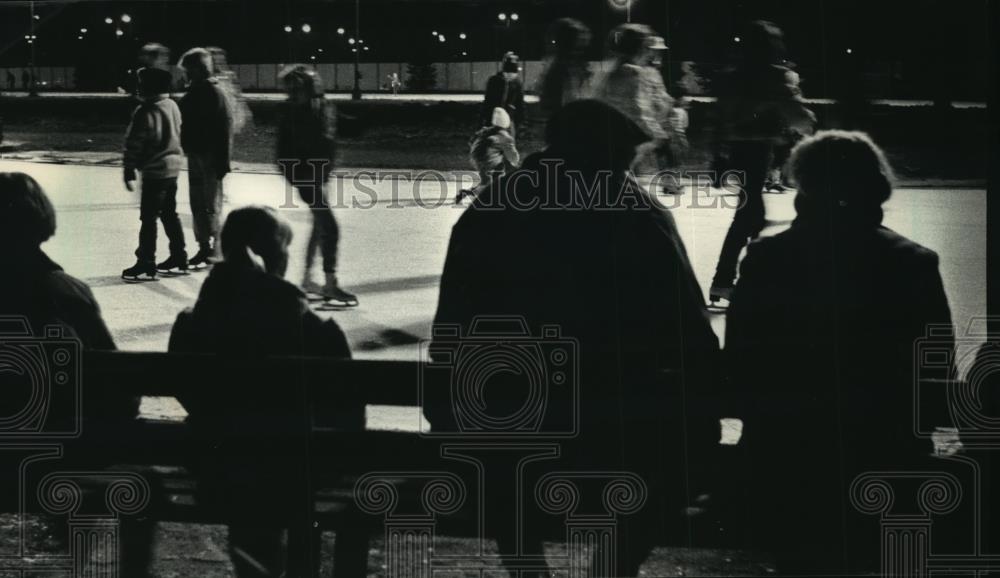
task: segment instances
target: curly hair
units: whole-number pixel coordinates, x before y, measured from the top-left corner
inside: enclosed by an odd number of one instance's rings
[[[797,144],[791,153],[789,164],[793,181],[799,186],[800,202],[796,204],[802,209],[827,212],[834,211],[858,215],[873,214],[891,197],[894,175],[884,153],[866,133],[855,131],[825,130],[803,140]]]

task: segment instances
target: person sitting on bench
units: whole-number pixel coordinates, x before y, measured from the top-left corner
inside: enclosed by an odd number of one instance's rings
[[[299,434],[303,417],[299,384],[294,375],[277,384],[262,376],[239,374],[238,366],[229,382],[238,384],[238,388],[224,386],[179,399],[189,414],[188,422],[206,448],[195,467],[199,480],[200,499],[206,504],[222,506],[229,521],[230,554],[238,576],[305,575],[311,557],[317,555],[317,544],[301,542],[310,536],[311,501],[304,499],[308,485],[306,441]],[[299,355],[350,358],[346,337],[333,320],[323,320],[310,309],[300,289],[284,279],[292,231],[273,209],[253,206],[235,210],[228,215],[221,236],[223,261],[215,265],[201,289],[196,305],[179,314],[171,333],[169,351],[219,354],[226,363],[272,355]],[[325,416],[340,428],[363,429],[364,407],[337,407],[334,415]],[[287,552],[282,551],[282,532],[289,529]]]

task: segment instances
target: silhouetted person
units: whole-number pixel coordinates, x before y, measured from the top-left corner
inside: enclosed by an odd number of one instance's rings
[[[4,317],[0,342],[34,340],[43,345],[52,341],[46,338],[46,326],[58,326],[64,333],[58,339],[78,339],[82,350],[115,350],[115,343],[102,317],[98,303],[87,285],[67,273],[47,256],[40,246],[56,232],[56,215],[53,206],[39,184],[29,175],[22,173],[0,173],[0,247],[0,266],[4,272],[0,287],[0,317]],[[26,470],[32,490],[38,487],[39,476],[50,470],[98,469],[106,460],[94,447],[111,447],[129,437],[128,429],[138,427],[139,398],[126,395],[115,395],[84,377],[84,381],[61,383],[54,378],[41,403],[48,405],[43,431],[53,432],[81,430],[82,438],[66,442],[66,455],[59,460],[35,464]],[[126,575],[144,576],[150,560],[154,526],[149,520],[123,519],[121,570]],[[17,345],[4,343],[6,369],[0,372],[0,404],[7,416],[16,415],[30,400],[31,390],[38,386],[18,378]],[[17,468],[4,460],[3,468]],[[68,358],[69,363],[78,363],[79,359]],[[88,505],[94,496],[86,495]],[[73,388],[83,397],[78,400]]]
[[[741,172],[743,177],[740,202],[723,243],[710,291],[710,299],[713,303],[730,297],[736,276],[739,255],[749,240],[756,237],[765,225],[765,210],[762,198],[764,183],[771,165],[774,145],[782,140],[785,131],[792,128],[805,132],[811,132],[815,116],[802,104],[800,92],[792,72],[786,65],[783,34],[773,23],[755,20],[743,36],[741,61],[717,81],[718,137],[721,145],[729,149],[727,169]]]
[[[11,91],[15,90],[16,86],[16,77],[12,71],[8,70],[6,73],[6,79],[8,90]]]
[[[281,76],[288,98],[281,106],[278,127],[277,158],[284,176],[297,191],[300,198],[311,211],[312,227],[306,250],[305,269],[301,288],[305,291],[346,306],[358,305],[358,297],[340,287],[337,275],[337,265],[340,230],[329,203],[327,184],[334,165],[336,148],[336,112],[332,104],[326,100],[322,80],[314,69],[303,65],[292,65],[282,71]],[[312,269],[317,251],[322,255],[323,283],[314,281]]]
[[[490,126],[481,128],[476,132],[470,140],[470,162],[479,174],[480,182],[472,189],[461,189],[456,197],[456,203],[460,203],[467,196],[474,196],[482,189],[488,186],[491,178],[504,174],[510,174],[520,163],[520,156],[517,150],[515,141],[511,133],[511,121],[509,116],[503,108],[494,108],[494,115]]]
[[[29,90],[31,85],[32,75],[26,70],[24,70],[21,75],[22,85],[23,90]]]
[[[232,134],[232,119],[223,93],[213,75],[212,58],[210,53],[202,48],[193,48],[181,57],[180,65],[184,70],[189,83],[187,91],[179,103],[182,115],[181,143],[187,158],[190,201],[195,239],[200,249],[188,262],[193,267],[209,265],[216,259],[218,252],[217,241],[223,201],[223,179],[230,171],[230,161]]]
[[[538,82],[540,107],[545,118],[549,118],[565,104],[588,97],[590,92],[591,72],[585,55],[591,41],[591,31],[581,22],[572,18],[559,18],[551,24],[547,32],[545,45],[548,52],[544,70]]]
[[[220,383],[218,389],[180,398],[203,450],[194,467],[199,477],[199,501],[221,508],[229,523],[230,554],[238,576],[278,576],[285,567],[289,576],[305,576],[304,567],[317,546],[296,538],[310,536],[311,503],[305,504],[308,456],[302,427],[304,416],[299,383],[264,383],[253,375],[234,375],[230,383],[239,383],[239,391]],[[272,208],[246,207],[230,212],[222,232],[223,261],[215,265],[203,285],[195,306],[179,315],[170,335],[170,352],[216,353],[231,361],[281,355],[299,355],[350,358],[346,337],[333,320],[323,320],[311,311],[301,291],[283,278],[287,266],[291,229]],[[356,429],[363,427],[364,409],[340,407],[324,417],[336,426]],[[289,535],[288,553],[282,553],[282,529],[298,530]]]
[[[485,91],[484,101],[481,108],[480,126],[490,126],[494,108],[499,107],[506,111],[514,122],[513,133],[523,124],[525,110],[523,86],[520,77],[520,60],[514,52],[506,52],[503,57],[501,64],[501,70],[488,79]]]
[[[649,138],[628,118],[603,103],[585,99],[565,105],[547,124],[547,149],[525,159],[522,168],[481,192],[453,228],[442,280],[435,327],[458,326],[460,336],[471,335],[477,316],[522,317],[532,334],[545,342],[544,325],[558,326],[561,338],[579,340],[579,379],[565,384],[546,372],[543,377],[548,399],[537,432],[554,432],[567,425],[574,412],[568,402],[572,391],[579,391],[579,435],[561,445],[574,470],[636,471],[650,487],[649,507],[618,527],[616,576],[634,576],[660,530],[676,521],[686,500],[684,442],[713,444],[718,438],[718,425],[690,423],[685,438],[681,419],[684,409],[666,401],[662,370],[677,370],[686,393],[693,397],[703,390],[716,362],[717,340],[708,323],[702,296],[672,216],[638,185],[628,170],[638,146]],[[518,377],[490,375],[484,399],[526,386]],[[487,514],[494,521],[512,516],[511,496],[501,500],[490,495]],[[451,412],[427,414],[433,430],[452,430],[459,426]],[[502,521],[492,528],[502,553],[513,553],[513,537]],[[529,534],[534,524],[527,518],[526,553],[540,552],[540,542]],[[488,415],[511,415],[511,408],[499,401],[482,409]],[[436,338],[431,347],[431,357],[454,338]],[[581,183],[598,183],[589,193],[581,193]],[[453,388],[462,389],[478,384],[453,382]]]
[[[950,324],[951,317],[935,253],[882,226],[882,205],[892,194],[891,171],[882,151],[862,132],[823,131],[802,141],[793,151],[790,163],[792,177],[800,189],[796,201],[797,217],[789,231],[750,244],[728,314],[726,349],[737,406],[732,413],[744,420],[742,444],[747,454],[753,546],[777,552],[781,572],[841,569],[846,562],[877,570],[877,534],[864,535],[851,544],[849,486],[856,474],[870,470],[911,469],[933,450],[929,440],[916,438],[914,432],[914,356],[914,341],[926,335],[927,324]],[[926,418],[942,426],[949,424],[943,408]]]

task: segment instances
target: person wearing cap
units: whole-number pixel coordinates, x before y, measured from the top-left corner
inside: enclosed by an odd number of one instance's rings
[[[492,177],[511,173],[519,165],[520,159],[511,131],[511,121],[509,116],[503,108],[498,107],[494,109],[491,125],[480,129],[470,140],[470,161],[479,174],[480,180],[479,184],[472,189],[462,189],[456,196],[456,204],[461,202],[467,196],[475,196],[481,190],[489,185]]]
[[[562,446],[566,467],[584,471],[630,471],[641,477],[650,492],[646,506],[617,525],[614,576],[634,576],[661,531],[671,535],[664,539],[683,540],[683,528],[670,526],[686,503],[684,455],[705,455],[718,439],[718,424],[691,418],[685,430],[682,410],[663,396],[675,395],[660,377],[665,370],[678,372],[690,400],[710,387],[718,360],[718,341],[709,323],[703,297],[672,215],[637,183],[629,171],[638,147],[649,138],[632,120],[604,103],[585,99],[565,104],[546,124],[547,149],[527,157],[519,170],[483,190],[453,227],[440,287],[435,327],[458,328],[460,336],[483,338],[472,330],[478,317],[488,315],[523,320],[532,335],[543,335],[543,328],[557,326],[561,337],[578,343],[578,377],[558,388],[559,381],[546,381],[546,410],[535,431],[542,435],[567,430],[576,418],[576,435]],[[526,509],[521,532],[503,524],[516,510],[516,496],[491,497],[486,506],[487,531],[497,540],[501,555],[519,552],[528,555],[541,553],[542,539],[532,534],[534,510]],[[455,431],[454,400],[438,398],[425,405],[425,414],[433,431]],[[502,397],[489,395],[479,415],[510,415]],[[516,376],[491,377],[490,387],[525,387]],[[523,568],[508,568],[512,576],[550,576],[534,566],[534,574]],[[451,389],[433,390],[435,397],[477,384],[454,382]],[[484,425],[499,436],[509,432],[500,420]],[[455,340],[441,337],[445,348]],[[440,344],[431,342],[430,356]]]
[[[666,90],[659,72],[650,65],[657,51],[666,48],[661,38],[655,35],[649,26],[638,24],[626,24],[615,28],[609,36],[609,49],[614,59],[611,70],[600,80],[595,90],[595,97],[617,109],[637,124],[652,141],[663,141],[669,137],[664,125],[673,100]]]
[[[515,134],[517,127],[521,126],[524,119],[524,91],[520,76],[520,59],[513,51],[505,53],[501,62],[501,70],[487,80],[484,100],[481,111],[480,126],[490,126],[493,116],[493,109],[499,107],[506,111],[513,121],[510,133]]]

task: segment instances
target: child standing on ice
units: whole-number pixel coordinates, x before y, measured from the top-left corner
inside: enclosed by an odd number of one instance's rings
[[[296,188],[301,199],[311,210],[313,225],[307,246],[305,271],[301,287],[305,292],[320,295],[325,299],[346,306],[357,306],[357,297],[341,288],[336,274],[339,228],[327,199],[326,187],[333,165],[335,153],[336,113],[331,103],[325,100],[321,79],[315,70],[299,63],[288,67],[280,74],[289,98],[281,106],[277,144],[278,161],[288,182]],[[316,282],[312,277],[312,267],[317,250],[321,253],[324,283]]]
[[[480,183],[474,188],[460,190],[455,200],[456,204],[461,203],[466,196],[475,196],[482,190],[489,186],[491,178],[512,172],[519,164],[520,159],[511,130],[511,120],[509,114],[503,108],[497,107],[493,111],[491,124],[478,130],[470,140],[470,159],[473,166],[479,173]]]
[[[158,270],[166,272],[188,270],[188,263],[183,230],[176,211],[177,178],[182,164],[182,152],[180,142],[181,114],[177,105],[168,95],[172,78],[168,71],[147,67],[138,72],[138,86],[141,103],[134,111],[126,135],[124,155],[124,181],[128,190],[133,191],[138,170],[142,175],[141,185],[139,245],[135,252],[137,263],[121,273],[124,280],[153,280]],[[155,256],[158,218],[162,221],[169,242],[170,258],[159,264],[155,264]]]

